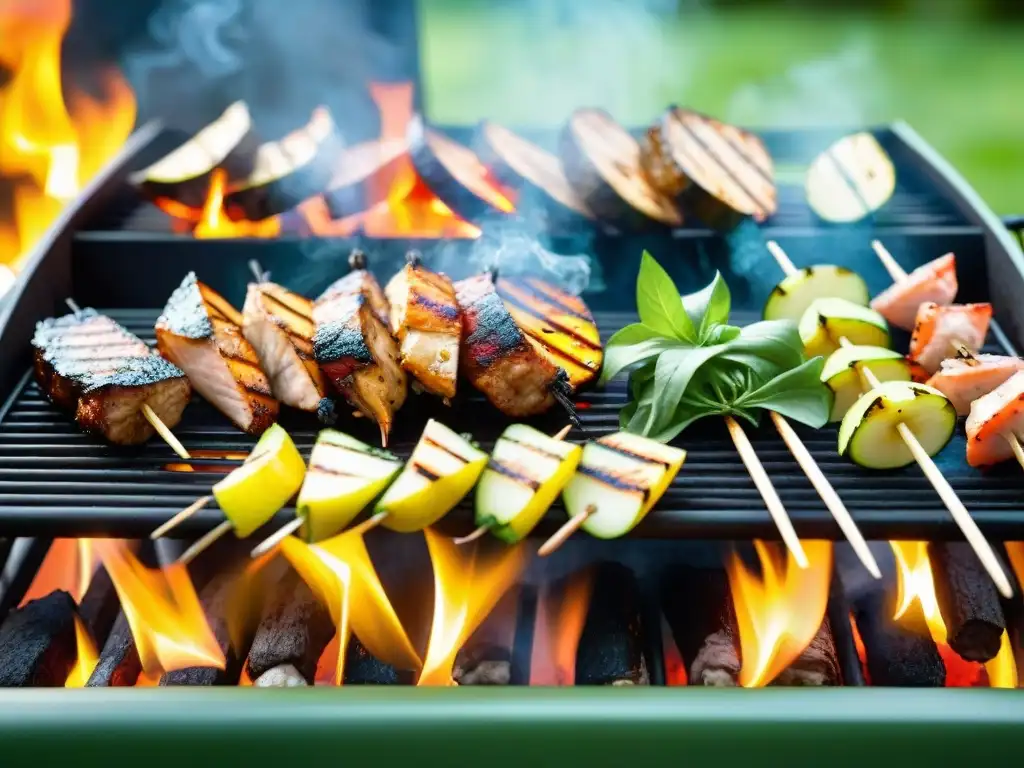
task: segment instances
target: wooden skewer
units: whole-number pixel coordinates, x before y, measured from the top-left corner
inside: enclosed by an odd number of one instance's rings
[[[289,535],[300,528],[305,518],[297,517],[251,550],[251,558],[257,559],[268,553]],[[387,512],[380,512],[342,533],[348,535],[352,534],[361,535],[378,526],[387,516]]]
[[[876,239],[871,242],[872,248],[883,265],[889,273],[894,283],[905,281],[909,274],[902,268],[881,241]]]
[[[542,557],[548,556],[561,547],[598,509],[593,505],[590,505],[581,513],[571,518],[553,535],[539,548],[537,554]]]
[[[177,562],[183,564],[187,564],[204,551],[215,542],[232,530],[233,524],[228,520],[224,520],[220,524],[196,541],[179,557]]]
[[[165,522],[149,534],[152,541],[160,538],[184,521],[192,516],[209,503],[213,498],[213,496],[208,495],[200,498]]]
[[[261,266],[257,260],[252,259],[247,263],[255,278],[257,283],[267,282],[270,277],[270,273],[263,270]]]

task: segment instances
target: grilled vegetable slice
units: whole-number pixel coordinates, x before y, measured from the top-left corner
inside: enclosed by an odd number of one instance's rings
[[[888,347],[890,340],[887,324],[881,315],[867,307],[858,305],[846,300],[825,298],[814,300],[799,320],[798,329],[808,357],[828,356],[840,348],[840,339],[846,338],[851,344]]]
[[[679,210],[673,201],[651,185],[641,168],[640,147],[636,140],[605,111],[598,109],[578,109],[571,115],[561,134],[559,149],[565,175],[583,204],[600,220],[625,228],[641,229],[657,224],[673,227],[680,226],[683,220]]]
[[[292,497],[302,485],[305,472],[305,463],[288,433],[279,424],[273,424],[262,436],[245,462],[212,487],[213,493],[226,518],[232,523],[236,535],[241,539],[249,536],[270,520]]]
[[[866,307],[871,299],[867,286],[861,277],[847,268],[831,265],[816,265],[803,268],[794,274],[788,275],[773,289],[764,307],[763,316],[765,320],[791,319],[798,322],[813,301],[820,298],[838,298]]]
[[[477,486],[475,501],[477,526],[488,526],[496,537],[508,543],[515,543],[530,533],[567,483],[578,465],[582,451],[580,446],[552,438],[529,426],[517,424],[508,427],[498,440]]]
[[[956,411],[952,404],[941,392],[925,385],[908,382],[885,382],[861,396],[848,411],[841,424],[838,437],[838,454],[847,456],[858,465],[873,469],[895,469],[914,463],[914,458],[899,433],[897,425],[903,422],[908,426],[928,454],[933,456],[942,450],[952,437],[957,421]]]
[[[821,373],[821,379],[835,395],[830,421],[840,421],[865,390],[863,371],[866,367],[881,381],[911,381],[910,366],[905,357],[885,347],[854,345],[836,350],[827,359]]]
[[[247,105],[240,100],[228,107],[218,119],[201,130],[159,161],[133,175],[130,180],[151,197],[170,199],[196,210],[201,209],[206,199],[213,171],[223,169],[229,181],[243,178],[251,172],[256,152],[257,142]]]
[[[583,529],[595,537],[608,539],[625,535],[635,527],[659,500],[683,464],[687,452],[631,433],[619,432],[589,443],[584,447],[579,466],[563,492],[565,505],[570,518],[591,510],[591,514],[583,524]]]
[[[425,126],[421,115],[417,115],[410,122],[407,132],[409,155],[418,174],[430,189],[455,213],[470,222],[496,216],[501,217],[515,211],[514,205],[488,176],[487,169],[470,149]]]
[[[570,223],[596,218],[570,184],[557,157],[501,125],[484,120],[479,127],[475,144],[481,161],[489,168],[492,174],[504,187],[516,191],[517,212],[526,215],[532,209],[540,209],[547,214],[551,226],[556,227],[561,223]]]
[[[674,200],[685,213],[692,213],[708,226],[720,230],[730,230],[747,217],[762,221],[777,211],[777,197],[772,160],[762,141],[752,133],[713,119],[691,110],[671,106],[648,131],[641,152],[641,162],[645,173],[655,187]]]
[[[322,430],[312,451],[308,469],[297,502],[297,514],[306,519],[302,531],[307,540],[314,542],[329,538],[343,529],[368,505],[379,496],[402,468],[402,461],[389,452],[374,448],[343,433],[333,430]]]
[[[958,357],[947,358],[942,361],[939,369],[926,383],[942,392],[952,401],[959,415],[964,416],[969,414],[974,401],[992,391],[1016,373],[1024,370],[1024,362],[1021,358],[1001,355],[979,354],[969,359]]]
[[[976,400],[972,405],[966,422],[967,446],[967,461],[972,466],[986,466],[1010,459],[1013,455],[1013,450],[1006,436],[1011,434],[1024,439],[1024,373],[1016,373],[989,393]]]
[[[243,181],[231,188],[224,201],[225,209],[232,220],[246,220],[257,221],[289,211],[303,201],[324,192],[330,182],[343,147],[343,143],[329,111],[322,106],[315,109],[308,124],[277,141],[263,144],[257,150],[252,173]]]
[[[394,141],[372,140],[345,149],[341,152],[336,164],[337,170],[329,182],[323,196],[331,216],[338,219],[360,213],[386,200],[391,181],[408,160],[406,141]]]
[[[507,310],[533,347],[554,366],[558,366],[566,371],[571,386],[575,391],[593,381],[598,375],[603,359],[603,351],[598,330],[592,315],[583,300],[566,292],[554,285],[536,278],[499,279],[495,287]]]
[[[962,345],[972,353],[978,352],[984,344],[992,314],[992,306],[987,303],[941,305],[929,302],[919,306],[917,319],[911,339],[908,356],[932,374],[936,372],[942,360],[957,353],[957,346]]]
[[[487,454],[474,447],[470,442],[439,422],[432,419],[427,422],[422,436],[403,471],[376,505],[375,512],[386,512],[387,516],[382,524],[389,529],[400,532],[412,532],[430,526],[446,514],[468,494],[487,464]]]
[[[920,305],[927,302],[933,302],[940,305],[947,305],[953,302],[958,290],[955,259],[954,254],[949,253],[914,270],[903,280],[896,283],[878,295],[871,303],[871,307],[883,315],[890,324],[907,331],[913,330]]]
[[[242,315],[221,296],[206,285],[197,280],[195,273],[190,272],[169,299],[156,325],[157,344],[162,355],[184,371],[197,391],[243,430],[253,434],[260,434],[275,421],[279,411],[279,403],[271,394],[270,382],[259,366],[257,355],[241,331]]]
[[[890,200],[895,190],[896,172],[890,157],[870,133],[861,132],[841,138],[814,159],[807,172],[805,187],[808,204],[818,217],[833,223],[847,223],[861,220],[877,211]]]
[[[409,373],[430,393],[449,399],[455,396],[461,328],[460,314],[452,282],[446,275],[433,272],[425,267],[414,254],[407,265],[393,277],[386,287],[385,294],[390,303],[391,329],[399,341],[402,367]]]
[[[272,390],[281,402],[302,410],[316,412],[327,393],[327,381],[315,359],[313,348],[314,325],[312,318],[312,301],[290,291],[277,284],[266,281],[249,284],[243,315],[242,329],[247,340],[252,344],[271,383]]]

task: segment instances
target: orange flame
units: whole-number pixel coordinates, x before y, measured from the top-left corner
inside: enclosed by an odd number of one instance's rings
[[[45,596],[56,590],[67,591],[76,602],[80,602],[84,596],[99,564],[99,560],[92,542],[87,539],[55,539],[27,591],[21,601],[20,605]]]
[[[152,677],[163,672],[195,666],[226,668],[226,659],[206,618],[185,566],[177,563],[163,569],[148,570],[121,541],[95,540],[96,549],[113,582],[135,641],[145,676]]]
[[[417,684],[427,686],[447,686],[453,684],[452,671],[458,651],[516,580],[526,563],[526,551],[523,545],[500,548],[496,554],[484,555],[478,542],[469,548],[457,546],[449,539],[428,529],[424,531],[434,573],[435,593],[433,619],[423,669]]]
[[[93,639],[81,619],[76,614],[74,621],[77,651],[77,660],[66,681],[65,688],[80,688],[85,686],[97,664],[99,656]]]
[[[558,585],[546,586],[541,595],[538,604],[530,666],[530,685],[563,686],[574,686],[577,647],[586,619],[592,593],[594,572],[590,569],[573,573],[561,589]]]
[[[947,670],[947,686],[954,687],[984,685],[986,681],[990,687],[1017,688],[1017,672],[1012,648],[1008,635],[1004,630],[998,655],[984,665],[964,660],[947,645],[948,632],[939,608],[934,586],[933,573],[925,542],[891,541],[898,573],[898,599],[894,619],[899,620],[915,602],[919,603],[931,636],[937,645]]]
[[[72,16],[71,0],[0,0],[0,69],[12,72],[9,82],[0,87],[0,178],[13,183],[13,225],[0,226],[0,262],[15,268],[44,233],[66,204],[118,151],[132,130],[136,114],[135,98],[123,77],[116,70],[103,71],[101,80],[102,100],[79,93],[69,95],[70,111],[65,103],[61,73],[61,43]],[[9,282],[9,268],[5,268],[0,283]],[[0,220],[9,219],[8,211],[0,211]]]
[[[755,540],[754,545],[761,563],[761,577],[750,571],[734,551],[726,564],[738,625],[742,664],[738,682],[745,687],[760,687],[766,685],[798,658],[819,631],[827,605],[832,563],[832,543],[825,541],[809,541],[804,544],[809,563],[806,569],[799,569],[791,553],[783,561],[780,547]]]
[[[211,176],[210,188],[200,219],[193,232],[194,237],[202,239],[214,239],[248,237],[261,238],[275,237],[280,231],[280,218],[276,216],[258,222],[246,221],[232,221],[224,210],[224,197],[227,184],[227,173],[222,169],[216,169]]]

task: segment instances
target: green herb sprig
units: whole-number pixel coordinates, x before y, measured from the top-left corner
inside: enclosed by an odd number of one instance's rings
[[[719,273],[703,290],[682,297],[668,274],[648,252],[643,253],[637,284],[637,300],[640,322],[626,326],[609,339],[601,378],[603,383],[631,368],[629,387],[632,399],[619,415],[622,429],[668,442],[699,418],[714,415],[732,415],[756,426],[762,410],[773,410],[788,418],[816,428],[826,424],[832,405],[832,392],[819,380],[824,358],[806,359],[796,324],[791,321],[763,321],[742,328],[728,324],[731,305],[730,291]]]

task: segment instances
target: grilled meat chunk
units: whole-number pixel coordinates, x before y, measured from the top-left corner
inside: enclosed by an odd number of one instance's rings
[[[430,393],[446,398],[454,397],[456,390],[459,345],[461,334],[460,314],[451,280],[445,275],[431,271],[413,259],[389,281],[384,292],[390,303],[391,330],[400,342],[401,365],[409,373]]]
[[[378,318],[385,326],[389,326],[389,302],[373,274],[365,268],[365,258],[361,251],[354,251],[349,260],[353,270],[329,286],[320,296],[317,303],[340,296],[347,295],[359,292],[365,296],[372,310]]]
[[[472,384],[478,389],[503,413],[512,417],[522,417],[543,413],[554,404],[553,388],[569,386],[565,370],[556,366],[533,346],[516,322],[497,293],[491,275],[481,274],[455,283],[456,296],[462,315],[462,347],[460,355],[460,367]]]
[[[976,467],[994,464],[1010,459],[1014,454],[1010,441],[1005,437],[1012,434],[1020,440],[1024,437],[1024,371],[1013,375],[993,390],[974,401],[965,424],[967,443],[966,457],[969,465]]]
[[[141,340],[109,318],[91,309],[38,323],[33,340],[35,351],[35,373],[40,386],[55,405],[73,414],[83,430],[101,436],[115,444],[130,445],[140,444],[152,437],[155,431],[142,412],[142,405],[148,405],[170,429],[178,424],[191,395],[191,387],[183,372],[155,353]]]
[[[169,299],[156,325],[157,344],[162,354],[185,371],[197,391],[243,430],[252,434],[259,434],[276,421],[280,403],[272,396],[269,380],[261,369],[254,349],[241,332],[242,315],[222,297],[197,279],[195,274],[190,272]]]
[[[937,372],[943,360],[957,353],[956,345],[963,345],[972,353],[977,353],[984,343],[992,315],[992,306],[986,303],[941,305],[931,302],[920,304],[911,340],[908,357],[930,373]]]
[[[965,416],[969,414],[974,401],[993,390],[1016,373],[1024,370],[1024,360],[1017,357],[987,354],[979,354],[970,359],[954,357],[943,360],[938,371],[925,383],[939,390],[949,398],[956,408],[958,415]]]
[[[283,403],[302,410],[315,412],[326,395],[327,381],[316,361],[313,351],[314,326],[311,301],[270,281],[249,284],[243,312],[242,330],[245,337],[254,347],[263,369],[270,380],[273,393]]]
[[[324,373],[352,406],[373,418],[380,427],[382,444],[386,445],[394,414],[403,404],[406,397],[407,379],[399,363],[399,350],[386,325],[375,311],[365,276],[359,276],[357,270],[331,285],[313,304],[315,332],[313,343],[315,357]]]
[[[904,279],[895,283],[877,296],[871,303],[871,307],[883,315],[888,322],[897,327],[910,331],[914,329],[919,306],[928,301],[943,306],[953,303],[958,291],[958,282],[956,272],[955,254],[949,253],[917,268]]]

